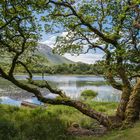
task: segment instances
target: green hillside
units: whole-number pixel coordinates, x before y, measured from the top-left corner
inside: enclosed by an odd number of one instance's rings
[[[52,48],[44,44],[38,44],[37,49],[37,51],[35,51],[36,55],[40,57],[36,57],[36,60],[32,66],[35,71],[43,67],[48,66],[52,66],[64,64],[74,64],[74,62],[70,60],[69,60],[66,58],[57,54],[55,54],[52,52]],[[7,69],[8,71],[8,68],[12,60],[12,57],[7,54],[4,54],[0,56],[0,64],[3,65],[4,69]],[[17,72],[23,72],[19,66],[16,71]],[[37,60],[40,59],[39,61]]]
[[[39,55],[44,56],[46,58],[47,58],[49,65],[54,65],[58,64],[56,65],[60,64],[67,63],[65,64],[75,63],[71,61],[64,57],[57,54],[55,54],[52,52],[52,48],[44,44],[40,44],[39,43],[38,48]]]

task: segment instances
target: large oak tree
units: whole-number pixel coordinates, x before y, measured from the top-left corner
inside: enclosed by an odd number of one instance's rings
[[[20,1],[9,0],[0,2],[0,14],[1,12],[0,27],[1,32],[0,41],[0,47],[3,57],[8,54],[10,57],[10,63],[9,68],[6,72],[2,64],[0,66],[0,72],[2,77],[10,81],[19,87],[32,93],[42,102],[57,105],[65,105],[73,107],[77,109],[84,114],[96,120],[101,124],[108,128],[120,127],[125,125],[134,123],[135,121],[139,119],[140,93],[140,85],[139,74],[140,70],[139,66],[140,58],[140,38],[139,21],[140,17],[139,12],[140,2],[135,0],[126,0],[122,1],[118,0],[78,0],[80,1],[72,0],[51,0],[29,1]],[[104,56],[103,64],[104,76],[111,85],[122,92],[121,100],[114,116],[109,116],[97,111],[88,105],[80,101],[73,100],[66,96],[64,92],[60,90],[51,88],[47,81],[44,81],[40,84],[32,79],[32,75],[26,62],[33,62],[28,60],[28,56],[31,56],[38,40],[38,24],[34,16],[38,13],[43,13],[42,20],[46,22],[46,31],[54,31],[62,29],[66,34],[66,36],[57,38],[57,46],[54,50],[60,53],[70,52],[73,53],[80,53],[85,45],[89,49],[98,49],[103,52]],[[21,65],[26,70],[29,75],[28,80],[30,84],[24,84],[14,78],[14,71],[18,65]],[[38,87],[47,89],[51,92],[58,95],[60,98],[52,99],[48,99],[44,97]],[[121,82],[116,81],[116,77],[120,78]],[[35,86],[30,86],[31,83]]]

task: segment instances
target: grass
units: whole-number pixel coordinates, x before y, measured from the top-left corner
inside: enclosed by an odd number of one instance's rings
[[[100,137],[89,136],[87,137],[82,137],[70,136],[66,134],[66,129],[73,123],[77,123],[86,128],[94,128],[96,123],[98,123],[96,121],[80,113],[75,109],[69,107],[63,106],[55,106],[49,105],[47,109],[41,108],[32,109],[26,108],[20,107],[22,108],[5,105],[0,105],[0,140],[54,140],[134,140],[139,140],[140,138],[140,122],[135,125],[135,127],[130,129],[119,131],[118,130],[110,132],[104,136]],[[94,107],[98,110],[105,113],[110,114],[114,114],[117,103],[95,102],[90,102],[89,104]]]
[[[92,136],[88,137],[80,137],[75,140],[140,140],[140,122],[137,122],[133,128],[131,128],[124,130],[115,130],[109,133],[104,136],[100,137],[90,137]]]

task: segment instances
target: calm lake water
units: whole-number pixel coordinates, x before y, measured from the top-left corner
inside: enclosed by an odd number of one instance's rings
[[[105,101],[109,102],[113,101],[117,102],[121,99],[120,98],[121,95],[119,91],[106,84],[104,79],[103,77],[95,76],[75,76],[57,75],[53,75],[51,76],[44,76],[44,80],[46,80],[54,87],[56,87],[63,90],[66,94],[68,96],[74,99],[79,99],[80,97],[80,95],[83,90],[90,89],[95,91],[99,93],[98,94],[96,98],[92,100],[101,101]],[[19,89],[14,86],[9,85],[11,84],[6,84],[6,87],[0,83],[0,92],[2,92],[4,96],[4,93],[8,92],[7,89],[9,89],[9,91],[15,92],[19,93],[20,91],[25,92],[20,89]],[[1,98],[3,103],[7,103],[8,101],[6,100],[10,100],[10,105],[13,100],[7,97],[3,96]],[[19,80],[26,80],[27,76],[23,75],[16,75],[15,77]],[[50,95],[48,91],[44,91],[43,89],[43,92],[46,92],[48,98],[53,98],[56,96],[52,94],[51,93]],[[37,103],[37,101],[35,98],[31,98],[29,99],[25,99],[28,100],[28,101]],[[42,80],[42,77],[40,76],[34,76],[33,79],[36,80]],[[16,105],[17,104],[20,104],[21,101],[17,101]],[[11,86],[11,91],[10,89]]]

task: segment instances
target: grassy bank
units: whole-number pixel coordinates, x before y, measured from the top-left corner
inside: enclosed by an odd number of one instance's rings
[[[117,131],[111,132],[102,137],[82,137],[70,136],[66,134],[66,130],[72,123],[76,123],[80,124],[80,126],[87,128],[94,128],[96,123],[95,120],[89,118],[80,113],[76,110],[72,108],[63,106],[53,106],[49,105],[47,109],[39,108],[34,109],[22,108],[15,107],[4,105],[0,105],[0,140],[100,140],[134,140],[132,139],[139,140],[140,138],[140,123],[136,124],[137,125],[133,128],[122,131]],[[116,103],[101,103],[95,102],[97,103],[91,103],[92,106],[96,107],[96,109],[105,113],[113,114],[117,105]]]

